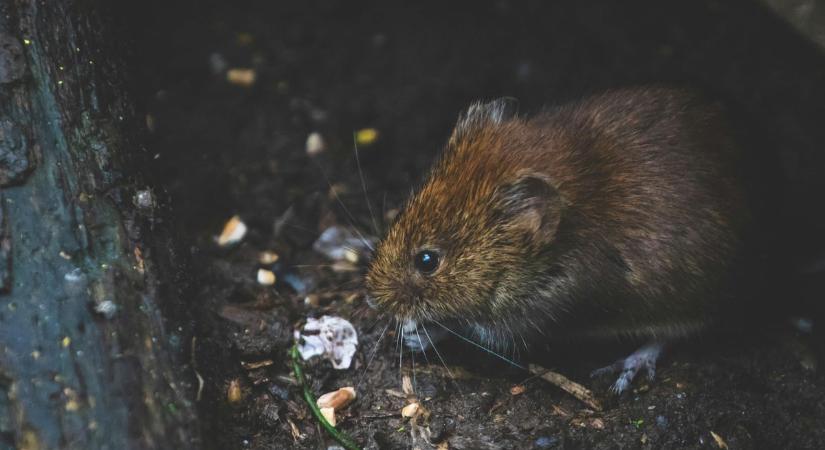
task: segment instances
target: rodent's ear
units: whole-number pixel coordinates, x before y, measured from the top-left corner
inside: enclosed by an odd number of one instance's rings
[[[533,236],[541,243],[549,243],[554,239],[563,213],[564,204],[560,194],[545,176],[538,174],[528,174],[520,176],[516,181],[503,185],[500,190],[501,212],[509,227],[524,231]]]
[[[518,102],[515,98],[509,97],[505,97],[486,102],[474,102],[465,112],[460,115],[450,140],[453,143],[462,138],[485,126],[502,123],[506,121],[517,117],[518,106]]]

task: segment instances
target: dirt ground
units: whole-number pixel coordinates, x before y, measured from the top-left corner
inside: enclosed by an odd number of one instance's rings
[[[631,391],[617,398],[608,393],[610,379],[589,379],[588,372],[623,355],[632,345],[553,350],[549,355],[528,357],[591,388],[606,406],[597,412],[555,387],[457,341],[438,346],[448,369],[432,353],[400,356],[392,327],[377,345],[385,324],[363,302],[364,262],[334,265],[312,250],[312,244],[329,225],[353,225],[368,235],[379,236],[388,216],[401,205],[441,147],[459,111],[475,98],[516,97],[523,112],[610,87],[649,82],[681,82],[706,88],[729,100],[762,136],[762,145],[782,147],[784,168],[804,193],[821,184],[811,170],[824,167],[825,56],[757,3],[745,1],[645,2],[517,1],[477,2],[356,2],[316,0],[286,4],[265,1],[187,2],[145,2],[122,11],[136,49],[134,78],[151,132],[149,146],[158,163],[152,181],[170,198],[182,239],[189,241],[195,283],[191,303],[196,334],[192,367],[181,368],[203,378],[199,407],[207,449],[326,448],[334,444],[314,420],[295,387],[287,355],[294,327],[307,317],[331,314],[350,319],[360,335],[354,368],[338,371],[325,361],[309,360],[305,367],[316,396],[343,386],[357,386],[358,400],[339,414],[339,427],[366,448],[432,448],[419,431],[428,427],[430,443],[457,449],[518,448],[823,448],[825,441],[825,383],[815,375],[807,337],[778,324],[772,331],[707,340],[675,349],[661,362],[655,382],[637,381]],[[415,377],[416,394],[431,416],[416,425],[401,417],[403,375]],[[237,213],[250,229],[239,245],[221,249],[214,240],[226,220]],[[354,131],[375,128],[377,139],[358,148],[367,190],[363,192],[353,149]],[[312,158],[304,151],[308,134],[321,133],[326,149]],[[251,68],[255,82],[229,82],[227,71]],[[258,268],[272,269],[278,280],[273,287],[255,281]],[[260,263],[263,250],[279,254],[277,263]],[[368,201],[379,218],[373,228]]]

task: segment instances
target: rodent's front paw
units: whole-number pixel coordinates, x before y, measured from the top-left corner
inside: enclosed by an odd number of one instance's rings
[[[616,394],[621,394],[629,387],[639,370],[644,368],[649,380],[654,380],[656,368],[656,363],[661,353],[664,348],[664,344],[658,343],[650,343],[640,348],[625,359],[621,359],[610,365],[591,372],[591,377],[599,377],[608,374],[620,373],[619,377],[612,386],[610,390]]]

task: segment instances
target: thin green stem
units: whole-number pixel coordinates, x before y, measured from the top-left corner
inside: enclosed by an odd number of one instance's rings
[[[291,350],[291,355],[294,374],[302,390],[304,399],[317,419],[330,435],[334,439],[343,446],[346,450],[361,450],[360,446],[353,441],[348,435],[339,431],[326,420],[318,407],[315,399],[305,378],[301,364],[297,343],[295,343]]]

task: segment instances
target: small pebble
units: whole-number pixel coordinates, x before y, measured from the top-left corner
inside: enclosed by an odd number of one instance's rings
[[[325,141],[319,132],[313,132],[307,137],[305,150],[308,156],[312,157],[316,156],[324,151],[326,147]]]
[[[288,389],[276,384],[271,384],[268,386],[268,390],[272,395],[285,401],[289,399],[289,391]]]
[[[667,429],[668,425],[668,420],[665,416],[661,415],[658,415],[655,420],[657,427],[658,427],[663,430]]]
[[[558,438],[554,437],[543,436],[535,439],[535,446],[538,448],[550,448],[555,446],[559,442]]]

